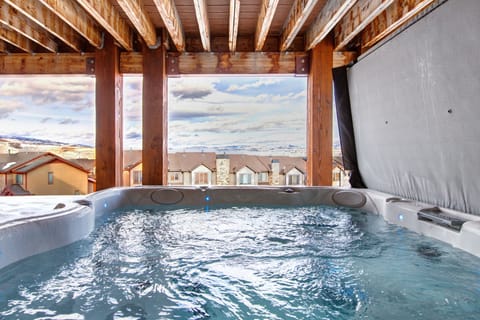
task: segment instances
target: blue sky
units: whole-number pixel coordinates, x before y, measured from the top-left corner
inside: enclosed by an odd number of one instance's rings
[[[244,152],[262,154],[287,154],[304,155],[306,139],[306,97],[307,77],[181,77],[169,79],[169,151],[191,151]],[[0,135],[13,135],[52,140],[75,144],[94,145],[95,138],[94,113],[95,95],[95,78],[80,76],[49,77],[45,76],[31,76],[27,77],[0,77]],[[141,149],[141,76],[124,76],[124,149]]]

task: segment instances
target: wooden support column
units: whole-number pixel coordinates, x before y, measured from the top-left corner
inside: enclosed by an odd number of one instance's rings
[[[167,87],[166,64],[166,52],[163,45],[156,49],[150,49],[144,46],[143,51],[143,148],[142,157],[143,169],[142,180],[144,185],[167,185],[168,162],[167,155],[167,121],[168,117],[167,108]]]
[[[331,36],[328,36],[311,50],[310,64],[310,68],[308,80],[307,121],[307,185],[312,186],[331,186],[332,180],[332,92],[333,40]]]
[[[122,186],[123,164],[123,115],[122,111],[123,107],[122,95],[123,87],[123,78],[119,71],[120,51],[110,36],[105,36],[104,49],[97,49],[95,57],[96,93],[96,168],[97,190],[118,186]]]

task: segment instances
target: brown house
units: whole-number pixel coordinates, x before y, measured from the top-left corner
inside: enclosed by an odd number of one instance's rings
[[[62,195],[85,194],[89,193],[88,182],[88,177],[89,171],[75,162],[67,160],[52,153],[28,153],[6,154],[0,155],[0,189],[4,195],[15,194],[14,190],[22,189],[36,195]]]

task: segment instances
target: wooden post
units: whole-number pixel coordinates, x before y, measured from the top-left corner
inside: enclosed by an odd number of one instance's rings
[[[332,36],[327,36],[324,40],[311,50],[310,67],[308,82],[307,121],[307,185],[312,186],[332,186],[332,147],[333,143],[332,136],[332,87],[333,45]]]
[[[122,186],[123,164],[123,107],[122,102],[123,78],[119,71],[120,51],[111,37],[106,35],[103,49],[97,49],[95,57],[96,93],[96,170],[97,190],[118,186]]]
[[[150,49],[144,46],[143,51],[143,145],[142,160],[143,166],[142,181],[144,185],[167,185],[168,162],[167,155],[167,121],[168,117],[167,108],[167,91],[166,60],[166,52],[163,45],[156,49]]]

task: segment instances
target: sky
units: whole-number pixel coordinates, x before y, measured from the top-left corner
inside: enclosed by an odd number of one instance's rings
[[[189,151],[214,151],[220,153],[236,153],[305,155],[306,135],[306,102],[307,78],[290,76],[276,77],[225,77],[188,77],[168,78],[168,90],[169,132],[168,144],[170,152]],[[86,76],[34,76],[20,77],[9,76],[0,78],[0,136],[18,136],[94,146],[95,142],[95,78]],[[140,76],[125,75],[124,80],[124,149],[141,149],[142,117],[141,113],[142,81]]]

